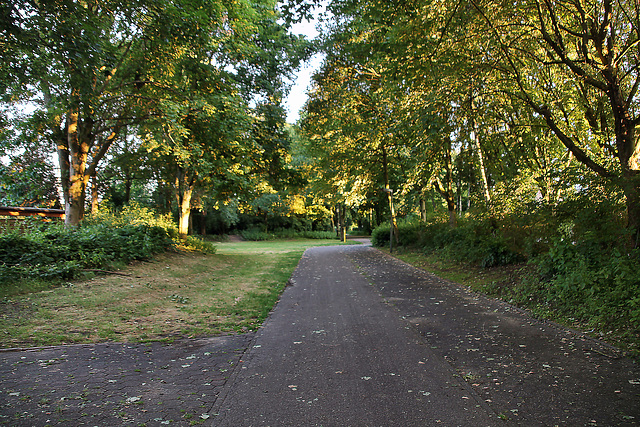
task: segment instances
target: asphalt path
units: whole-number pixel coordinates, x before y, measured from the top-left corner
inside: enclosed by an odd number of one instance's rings
[[[0,350],[0,426],[187,426],[194,425],[241,426],[631,426],[640,424],[640,370],[637,363],[606,344],[549,322],[539,321],[511,305],[473,293],[461,285],[448,282],[365,245],[312,248],[306,251],[274,311],[257,333],[180,340],[170,343],[108,343]]]
[[[508,425],[544,426],[563,425],[636,425],[640,418],[640,372],[636,363],[605,344],[553,324],[538,321],[507,304],[470,293],[466,289],[408,265],[367,246],[316,247],[306,251],[279,303],[251,344],[211,411],[214,426],[481,426]]]

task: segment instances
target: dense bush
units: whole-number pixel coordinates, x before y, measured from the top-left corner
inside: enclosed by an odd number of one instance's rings
[[[60,224],[43,224],[36,222],[26,221],[22,231],[5,231],[0,237],[0,287],[19,288],[21,283],[36,280],[53,284],[78,277],[88,270],[108,269],[136,260],[145,260],[172,247],[211,253],[216,250],[211,244],[192,237],[180,239],[174,225],[168,217],[157,216],[149,209],[135,205],[125,207],[120,213],[102,211],[87,218],[78,229],[66,229]]]
[[[538,274],[524,283],[517,296],[515,301],[523,303],[529,300],[574,322],[603,330],[615,330],[618,335],[638,338],[640,334],[640,276],[637,269],[640,264],[640,249],[626,250],[624,245],[615,242],[614,236],[620,236],[620,232],[608,234],[586,233],[577,235],[564,228],[561,233],[552,239],[549,250],[532,261],[538,268]]]
[[[489,224],[472,221],[461,221],[460,227],[452,228],[444,221],[437,220],[427,224],[423,224],[418,221],[398,222],[398,246],[419,248],[428,253],[437,251],[446,256],[457,261],[473,263],[486,267],[509,264],[522,261],[525,255],[511,248],[506,238]],[[384,224],[375,229],[372,234],[372,244],[379,247],[389,245],[390,225]]]
[[[240,234],[244,240],[255,241],[265,241],[279,239],[292,239],[296,238],[315,239],[332,239],[336,237],[335,232],[325,231],[306,231],[284,230],[273,232],[265,232],[255,229],[245,230],[240,232]]]
[[[142,224],[138,225],[127,225],[116,228],[98,224],[69,230],[59,226],[49,226],[41,230],[27,233],[10,232],[0,236],[0,284],[27,279],[64,280],[77,277],[83,269],[97,269],[108,268],[117,263],[124,263],[134,260],[146,259],[171,247],[174,243],[165,230],[161,227]]]
[[[83,220],[83,226],[90,226],[94,225],[117,228],[128,225],[144,225],[163,228],[168,233],[170,237],[175,238],[178,236],[178,229],[170,214],[160,215],[157,214],[151,209],[134,202],[116,211],[108,208],[101,208],[96,212],[91,214]]]

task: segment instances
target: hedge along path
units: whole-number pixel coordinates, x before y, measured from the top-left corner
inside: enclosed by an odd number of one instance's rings
[[[98,276],[82,282],[71,282],[60,288],[6,299],[0,303],[0,327],[3,332],[0,338],[0,347],[7,348],[113,341],[123,342],[168,341],[176,338],[208,336],[253,330],[258,327],[273,307],[305,249],[312,246],[334,244],[335,241],[296,240],[292,241],[228,243],[219,245],[218,254],[206,255],[195,253],[167,253],[157,256],[152,262],[135,262],[119,275]]]

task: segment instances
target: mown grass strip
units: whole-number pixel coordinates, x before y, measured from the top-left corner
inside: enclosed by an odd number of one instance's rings
[[[140,342],[155,340],[170,340],[183,337],[213,336],[226,333],[254,330],[262,323],[279,297],[305,249],[314,246],[337,244],[336,241],[300,240],[228,243],[219,244],[216,255],[189,253],[165,253],[148,262],[138,262],[126,268],[127,276],[107,275],[80,282],[69,282],[65,287],[6,298],[0,303],[0,347],[6,348],[109,341]]]

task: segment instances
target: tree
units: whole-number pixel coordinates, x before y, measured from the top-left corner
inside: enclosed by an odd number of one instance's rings
[[[252,174],[258,174],[276,184],[287,180],[284,162],[287,146],[284,130],[284,110],[280,107],[281,94],[284,90],[283,76],[297,66],[306,48],[305,40],[289,35],[283,25],[279,24],[274,1],[266,0],[250,7],[247,2],[241,15],[237,9],[231,19],[220,21],[229,27],[225,37],[211,37],[207,42],[175,54],[171,73],[157,77],[176,89],[177,94],[171,93],[160,104],[158,118],[145,126],[144,131],[149,150],[154,151],[170,171],[166,175],[172,181],[179,212],[179,232],[184,235],[188,233],[190,213],[196,199],[236,198],[237,193],[247,194],[253,180]],[[256,103],[256,108],[250,108],[249,103]]]
[[[511,4],[497,6],[493,3],[471,0],[469,4],[476,14],[481,42],[474,41],[475,64],[477,68],[490,68],[491,72],[508,85],[503,90],[524,107],[530,108],[569,151],[576,160],[601,176],[620,186],[625,194],[629,229],[633,236],[633,245],[637,247],[640,242],[640,145],[638,132],[640,99],[637,95],[640,84],[640,58],[637,53],[637,46],[640,40],[640,10],[634,2],[554,0],[526,0],[518,3],[516,8]],[[491,58],[490,62],[478,63],[479,58]]]
[[[24,152],[14,156],[8,165],[0,164],[0,204],[4,206],[16,206],[60,208],[60,201],[58,195],[58,181],[52,169],[48,154],[41,151]]]
[[[39,131],[42,140],[57,147],[65,202],[66,224],[77,226],[83,216],[86,186],[113,143],[129,125],[138,124],[156,112],[160,95],[173,91],[171,87],[161,86],[166,80],[153,80],[169,71],[172,59],[181,51],[198,45],[217,33],[223,35],[227,10],[216,0],[178,1],[122,1],[34,2],[23,0],[3,9],[6,20],[2,28],[2,46],[8,53],[8,62],[1,67],[2,77],[8,84],[3,96],[3,102],[28,102],[36,109],[29,123]]]

